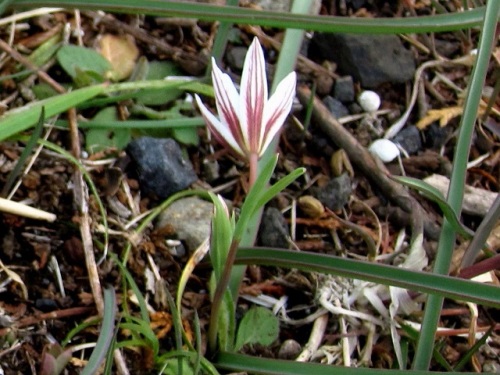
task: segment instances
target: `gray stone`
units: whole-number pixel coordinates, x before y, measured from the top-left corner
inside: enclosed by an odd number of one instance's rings
[[[331,96],[326,96],[323,100],[323,102],[328,109],[331,114],[336,118],[340,118],[349,115],[349,110],[345,107],[343,103],[337,99],[336,99]]]
[[[263,213],[258,236],[260,246],[264,246],[278,248],[289,248],[289,236],[287,223],[279,209],[271,207],[267,207]]]
[[[168,226],[174,230],[177,238],[184,242],[188,251],[192,252],[197,249],[205,239],[210,236],[211,228],[211,222],[213,214],[213,204],[209,202],[196,197],[187,197],[176,201],[160,214],[155,228],[161,228]]]
[[[278,358],[281,359],[292,360],[296,358],[300,353],[302,349],[300,344],[296,341],[292,339],[286,339],[282,344],[279,349],[278,354]]]
[[[147,193],[152,193],[162,200],[177,192],[187,188],[198,179],[190,162],[183,158],[182,151],[179,145],[172,139],[161,139],[149,137],[141,137],[129,143],[126,150],[134,162],[141,188]]]
[[[338,100],[344,103],[349,103],[354,101],[355,97],[354,83],[351,76],[346,76],[342,77],[339,77],[335,82],[333,90],[333,97]]]
[[[245,47],[237,46],[232,48],[231,48],[227,51],[226,56],[226,60],[228,64],[232,69],[233,70],[238,71],[242,71],[243,69],[245,59],[247,52],[247,48]]]
[[[351,181],[347,173],[345,173],[337,177],[331,179],[325,186],[321,187],[317,187],[312,190],[313,195],[319,200],[328,208],[333,211],[339,210],[345,206],[349,200],[352,190]]]
[[[411,51],[407,50],[397,36],[389,35],[332,34],[316,33],[310,44],[309,55],[312,59],[335,61],[338,65],[338,69],[342,74],[351,75],[356,80],[360,82],[363,88],[375,88],[383,83],[402,83],[412,79],[415,71],[415,63]]]
[[[401,130],[393,139],[394,142],[398,144],[409,154],[414,154],[421,150],[422,146],[421,135],[419,129],[415,126],[407,126]]]

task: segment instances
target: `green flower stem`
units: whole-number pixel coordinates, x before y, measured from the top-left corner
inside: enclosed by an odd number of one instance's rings
[[[255,153],[249,156],[249,189],[251,189],[255,182],[257,178],[258,174],[259,156]]]
[[[486,76],[490,54],[495,35],[497,20],[500,8],[500,1],[488,1],[486,7],[483,28],[481,35],[476,63],[473,69],[470,83],[468,88],[466,101],[460,125],[458,140],[455,152],[453,168],[447,201],[459,216],[460,215],[464,191],[466,170],[471,141],[482,89]],[[423,321],[413,366],[414,370],[428,370],[433,352],[435,333],[437,328],[443,302],[443,297],[432,295],[427,300]],[[451,224],[445,220],[443,225],[433,272],[439,274],[448,274],[450,263],[455,244],[455,232]]]

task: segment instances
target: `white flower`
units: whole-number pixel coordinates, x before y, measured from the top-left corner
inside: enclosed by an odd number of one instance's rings
[[[224,146],[232,149],[238,154],[248,159],[253,154],[261,156],[279,131],[290,111],[295,93],[296,75],[293,71],[279,83],[274,94],[268,100],[268,90],[263,51],[257,38],[254,38],[245,59],[239,94],[228,75],[222,72],[216,64],[215,59],[212,59],[212,77],[219,119],[210,112],[196,94],[196,102],[211,132],[218,142]]]

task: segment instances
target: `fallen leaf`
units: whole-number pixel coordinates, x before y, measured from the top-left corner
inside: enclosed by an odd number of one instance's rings
[[[447,125],[450,120],[462,114],[463,110],[463,107],[454,106],[456,107],[451,107],[433,110],[429,110],[426,115],[426,116],[419,120],[416,125],[418,129],[422,130],[424,129],[434,122],[439,120],[440,127],[443,127]]]
[[[114,81],[119,81],[128,78],[132,72],[135,66],[135,63],[139,55],[139,51],[132,36],[118,36],[110,34],[105,34],[100,40],[100,53],[112,64],[112,69],[107,74],[108,78]]]

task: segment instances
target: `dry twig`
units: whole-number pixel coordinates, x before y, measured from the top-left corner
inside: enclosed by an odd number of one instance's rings
[[[379,165],[367,150],[334,118],[323,103],[316,96],[313,101],[313,109],[312,114],[320,129],[339,147],[345,150],[350,160],[371,182],[375,184],[388,199],[412,215],[412,223],[423,222],[426,231],[433,236],[439,232],[439,228],[425,214],[419,203],[414,199],[404,187],[389,178],[389,173],[383,165]],[[312,94],[309,88],[305,86],[300,86],[297,91],[298,97],[300,101],[304,106],[308,105]]]

